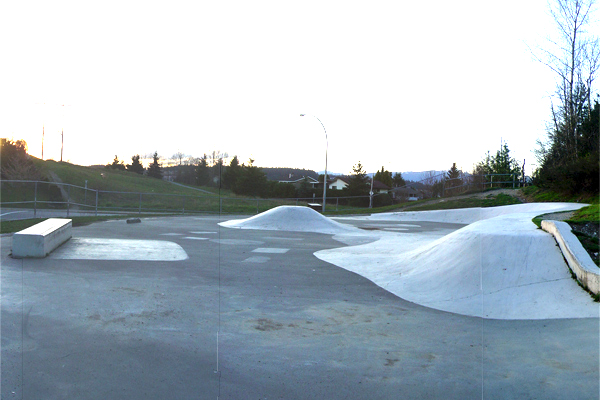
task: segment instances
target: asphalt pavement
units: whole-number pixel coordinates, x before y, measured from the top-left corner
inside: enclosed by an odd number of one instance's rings
[[[145,218],[138,225],[115,220],[73,229],[73,239],[46,259],[13,259],[9,257],[11,237],[1,237],[1,340],[1,399],[318,399],[412,399],[435,398],[454,399],[489,398],[590,399],[599,398],[599,319],[493,320],[464,316],[423,307],[394,296],[365,278],[315,258],[314,251],[344,246],[330,235],[299,232],[239,230],[220,227],[219,222],[233,217],[193,217]],[[345,220],[366,230],[380,229],[407,233],[439,230],[439,235],[460,228],[460,224],[361,222]],[[133,241],[166,241],[178,244],[187,256],[172,261],[165,249],[164,260],[150,259],[142,246],[132,246]],[[69,258],[83,245],[96,246],[93,259]]]

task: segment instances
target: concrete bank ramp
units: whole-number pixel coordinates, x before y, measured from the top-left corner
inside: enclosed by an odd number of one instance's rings
[[[585,206],[588,204],[564,203],[527,203],[525,204],[519,204],[495,207],[458,209],[425,211],[402,212],[374,214],[366,218],[370,220],[383,220],[422,221],[454,223],[470,224],[482,220],[493,218],[504,215],[520,213],[534,213],[533,217],[542,214],[562,211],[575,210]]]
[[[497,216],[481,220],[434,241],[426,238],[419,244],[419,233],[402,233],[392,236],[388,235],[373,243],[350,247],[320,251],[315,254],[318,258],[364,276],[383,288],[404,299],[424,306],[465,315],[497,319],[599,318],[600,305],[593,302],[589,294],[583,291],[571,277],[562,256],[552,236],[538,229],[530,220],[535,216],[557,207],[527,207],[528,212],[512,213],[496,210]],[[479,213],[481,216],[481,210],[462,210],[463,217]],[[418,220],[429,220],[423,211]],[[444,217],[437,212],[429,218]],[[571,205],[571,209],[576,209],[580,205]]]
[[[357,228],[334,221],[307,207],[299,206],[280,206],[246,219],[225,221],[218,225],[230,228],[268,230],[294,231],[301,232],[311,232],[337,235],[352,234],[361,234],[362,231]]]

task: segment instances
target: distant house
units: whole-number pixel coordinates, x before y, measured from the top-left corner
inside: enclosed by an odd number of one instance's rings
[[[349,183],[349,178],[345,177],[333,177],[332,180],[328,180],[328,189],[337,190],[341,190],[347,187]]]
[[[389,187],[383,183],[377,180],[373,180],[373,193],[377,194],[384,193],[388,193],[390,189],[390,187]]]
[[[398,202],[407,201],[413,201],[420,200],[424,198],[424,193],[420,190],[416,189],[412,187],[403,187],[391,189],[389,193],[391,194],[393,199]]]
[[[278,182],[283,183],[288,183],[292,184],[297,188],[299,188],[305,180],[311,188],[316,189],[319,183],[319,181],[318,180],[313,178],[309,176],[302,176],[302,177],[295,179],[291,177],[287,180],[281,180]]]

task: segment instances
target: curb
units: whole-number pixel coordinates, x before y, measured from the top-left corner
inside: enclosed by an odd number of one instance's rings
[[[577,237],[572,233],[571,228],[566,222],[547,220],[543,220],[541,223],[541,228],[553,235],[561,250],[570,268],[577,278],[580,283],[588,290],[597,296],[600,292],[600,270],[591,259]]]

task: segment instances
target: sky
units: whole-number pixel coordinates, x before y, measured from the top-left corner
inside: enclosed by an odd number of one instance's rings
[[[544,139],[555,83],[549,69],[535,60],[529,49],[542,44],[553,28],[545,0],[467,1],[261,1],[249,1],[201,1],[3,2],[0,8],[0,29],[3,76],[0,82],[0,137],[27,140],[30,155],[41,157],[42,130],[44,134],[44,159],[60,160],[61,136],[64,132],[64,160],[80,165],[109,164],[116,155],[127,164],[135,154],[146,155],[156,151],[165,161],[178,152],[195,157],[217,150],[262,167],[294,167],[323,171],[327,154],[328,172],[349,173],[359,161],[369,173],[381,168],[391,171],[449,170],[453,163],[467,172],[489,152],[494,154],[504,140],[519,163],[525,159],[528,174],[535,162],[536,139]]]

